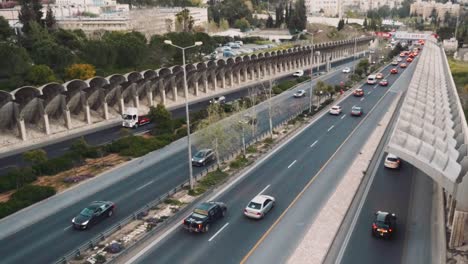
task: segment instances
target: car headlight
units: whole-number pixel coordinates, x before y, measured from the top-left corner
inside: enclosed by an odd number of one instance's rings
[[[87,225],[89,222],[89,220],[86,221],[81,224],[82,225]]]
[[[72,223],[75,223],[75,218],[73,218],[72,221]]]

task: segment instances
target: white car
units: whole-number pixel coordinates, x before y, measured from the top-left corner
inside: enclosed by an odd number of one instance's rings
[[[346,67],[341,71],[344,73],[350,73],[351,71],[352,70],[348,67]]]
[[[400,58],[399,56],[397,59],[398,62],[401,62],[402,60],[401,56]]]
[[[329,111],[329,113],[333,115],[337,115],[341,114],[342,110],[341,106],[335,105],[336,106],[332,106]]]
[[[388,154],[385,159],[384,166],[387,168],[393,169],[397,169],[400,167],[401,163],[401,162],[400,158],[395,155],[388,153]]]
[[[212,104],[224,104],[226,102],[226,98],[223,96],[218,96],[220,97],[215,97],[209,101],[211,105]]]
[[[304,75],[304,71],[303,70],[299,70],[293,73],[294,78],[295,77],[300,77]]]
[[[244,210],[244,215],[250,218],[259,219],[263,218],[274,206],[275,204],[275,198],[271,196],[265,195],[258,195],[252,199]]]
[[[298,90],[298,91],[294,93],[294,97],[296,98],[300,98],[305,96],[306,94],[305,90]]]

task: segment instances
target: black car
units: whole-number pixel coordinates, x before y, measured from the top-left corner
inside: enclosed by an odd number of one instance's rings
[[[376,237],[388,238],[392,237],[396,230],[396,215],[393,213],[379,211],[375,213],[375,219],[372,225],[372,235]]]
[[[183,227],[191,232],[206,232],[209,230],[210,224],[222,218],[226,215],[227,208],[225,204],[221,202],[215,202],[211,201],[209,202],[202,203],[195,208],[191,215],[186,218],[183,222]]]
[[[210,162],[215,161],[216,158],[215,155],[214,151],[210,149],[201,149],[203,150],[199,150],[192,158],[192,165],[197,166],[203,166]]]
[[[95,201],[88,206],[84,209],[75,217],[72,220],[73,228],[82,230],[86,229],[95,224],[96,224],[104,219],[113,215],[115,208],[115,203],[108,201]]]

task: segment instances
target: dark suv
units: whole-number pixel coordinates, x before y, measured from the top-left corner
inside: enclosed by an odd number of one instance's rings
[[[376,237],[388,238],[392,237],[396,230],[396,215],[393,213],[379,211],[375,213],[375,217],[374,221],[372,225],[372,235]]]
[[[199,150],[192,158],[192,165],[197,166],[203,166],[209,163],[210,162],[215,161],[216,158],[215,155],[214,151],[211,149],[201,149],[203,150]]]
[[[225,204],[221,202],[213,202],[211,201],[209,202],[202,203],[195,208],[191,215],[186,218],[183,222],[183,227],[191,232],[206,232],[209,230],[210,224],[222,218],[226,215],[227,208]]]

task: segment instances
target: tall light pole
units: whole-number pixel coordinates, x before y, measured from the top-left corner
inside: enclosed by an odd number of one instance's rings
[[[314,57],[314,48],[313,50],[314,44],[313,39],[314,35],[313,33],[309,33],[307,30],[303,30],[303,31],[305,34],[309,34],[311,37],[311,51],[310,55],[311,65],[311,69],[310,92],[309,109],[309,113],[312,113],[313,88],[313,84],[312,79],[313,75]]]
[[[201,46],[203,43],[200,41],[194,43],[194,45],[189,46],[185,47],[181,47],[177,45],[173,44],[171,40],[165,40],[164,43],[168,45],[170,45],[179,49],[182,50],[183,60],[183,68],[184,82],[185,104],[186,117],[187,133],[187,143],[188,155],[189,177],[190,189],[192,190],[194,186],[193,172],[191,159],[192,159],[191,145],[190,124],[189,115],[188,92],[187,80],[186,69],[185,50],[188,49],[198,46]]]

